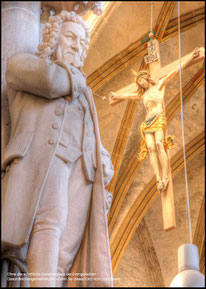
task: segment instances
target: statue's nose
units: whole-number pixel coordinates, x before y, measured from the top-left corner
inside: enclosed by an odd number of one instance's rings
[[[73,48],[77,51],[79,51],[80,47],[80,41],[77,37],[73,43]]]

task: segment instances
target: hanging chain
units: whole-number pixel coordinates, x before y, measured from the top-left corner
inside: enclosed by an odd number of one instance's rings
[[[149,34],[151,46],[153,45],[153,36],[154,38],[153,29],[153,8],[154,4],[152,0],[151,2],[151,22],[150,33]]]
[[[153,33],[153,6],[154,4],[152,0],[151,3],[151,27],[150,32]]]
[[[185,177],[186,191],[186,223],[188,217],[188,223],[190,239],[190,243],[192,243],[192,237],[191,218],[190,213],[189,196],[188,183],[187,174],[186,155],[185,149],[184,126],[184,122],[183,103],[182,84],[182,79],[181,60],[181,47],[180,22],[180,11],[179,0],[178,3],[178,26],[179,34],[178,32],[179,40],[179,54],[180,72],[180,86],[181,104],[181,109],[182,127],[182,134],[183,146],[184,164]]]

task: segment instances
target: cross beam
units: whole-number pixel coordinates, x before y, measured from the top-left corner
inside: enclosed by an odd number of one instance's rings
[[[177,59],[177,60],[161,68],[159,74],[160,74],[159,77],[160,79],[167,75],[170,71],[175,70],[173,69],[179,65],[179,59]],[[136,83],[134,82],[117,91],[114,93],[121,94],[130,93],[134,93],[137,89]],[[186,67],[184,68],[187,68],[191,66],[204,60],[205,56],[205,50],[202,46],[200,49],[200,53],[198,57],[194,59],[192,63],[191,63]],[[181,60],[182,64],[182,65],[190,58],[192,53],[190,53],[181,58],[183,59]],[[110,103],[111,105],[115,105],[123,101],[125,101],[120,99],[114,100],[110,99]]]
[[[165,231],[169,231],[172,229],[176,228],[175,208],[174,203],[173,185],[172,178],[170,160],[170,155],[169,150],[166,150],[166,152],[168,160],[168,174],[169,182],[167,188],[164,192],[161,193],[162,210],[163,222],[163,226]],[[149,47],[148,48],[148,57],[153,55],[155,54],[157,58],[156,61],[152,61],[149,65],[149,69],[151,77],[157,83],[160,79],[160,75],[162,76],[160,57],[159,43],[157,39],[151,39],[151,42]],[[166,70],[166,74],[164,75],[166,75],[172,70]],[[167,131],[166,129],[165,135],[167,135]],[[176,65],[175,68],[177,67]]]

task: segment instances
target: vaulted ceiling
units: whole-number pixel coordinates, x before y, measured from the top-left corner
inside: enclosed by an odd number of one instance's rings
[[[138,71],[144,67],[143,57],[148,53],[146,47],[150,30],[151,16],[151,1],[117,1],[108,3],[103,15],[99,17],[93,28],[90,47],[85,65],[85,71],[88,76],[87,82],[93,91],[99,120],[101,137],[103,144],[112,156],[112,160],[115,168],[115,175],[111,183],[107,188],[113,195],[113,202],[108,219],[113,270],[116,279],[115,286],[154,287],[168,286],[178,271],[177,256],[178,247],[182,244],[189,242],[186,212],[184,165],[182,146],[181,111],[180,98],[180,80],[179,75],[169,82],[166,88],[165,104],[168,123],[168,134],[175,134],[175,147],[171,150],[170,154],[176,217],[176,228],[166,233],[163,229],[161,198],[157,193],[154,174],[148,159],[143,162],[138,162],[135,156],[141,142],[140,124],[145,118],[144,103],[130,100],[121,102],[113,106],[99,97],[120,89],[134,82],[134,77],[132,70]],[[191,214],[193,241],[199,246],[200,268],[204,274],[204,142],[204,67],[202,61],[185,70],[182,75],[184,107],[184,117],[188,180]],[[154,1],[153,26],[160,44],[161,65],[164,66],[179,58],[178,35],[178,6],[176,1]],[[181,56],[191,53],[196,47],[204,47],[204,2],[198,1],[180,1],[181,25]],[[88,13],[84,18],[89,19]]]

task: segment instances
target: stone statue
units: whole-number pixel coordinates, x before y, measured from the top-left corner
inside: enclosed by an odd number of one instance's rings
[[[107,214],[111,205],[112,195],[104,189],[113,176],[114,171],[109,154],[101,144],[96,110],[91,90],[86,84],[86,76],[83,72],[83,67],[89,43],[89,28],[84,20],[73,12],[62,11],[59,15],[51,16],[43,31],[43,40],[38,47],[38,53],[34,55],[27,53],[16,53],[8,60],[6,75],[11,121],[11,134],[9,142],[3,154],[2,164],[3,178],[3,207],[2,228],[3,248],[4,252],[12,252],[16,265],[25,258],[29,273],[32,277],[29,282],[31,287],[79,286],[90,287],[113,287],[112,272],[107,222]],[[73,279],[69,272],[91,274],[82,276],[81,280]],[[21,255],[21,249],[28,247],[28,252],[23,259]],[[67,278],[57,278],[63,276]]]
[[[157,188],[159,192],[164,192],[167,188],[169,180],[168,175],[168,157],[165,149],[168,149],[173,147],[174,136],[170,135],[166,136],[167,121],[165,111],[164,103],[165,87],[169,80],[170,80],[177,74],[179,70],[179,65],[175,70],[171,71],[168,75],[164,77],[156,83],[152,80],[148,71],[144,70],[137,73],[136,78],[136,82],[138,89],[136,93],[127,93],[122,95],[112,92],[108,96],[109,101],[116,99],[142,99],[146,110],[146,120],[142,123],[141,128],[141,132],[142,138],[140,150],[137,156],[139,160],[143,160],[147,157],[149,152],[150,157],[150,161],[156,177],[157,183]],[[190,58],[182,65],[182,69],[188,66],[189,63],[192,62],[193,58],[198,57],[199,53],[199,49],[197,47],[194,52]],[[157,147],[158,154],[155,152]],[[106,100],[105,96],[103,100]]]

